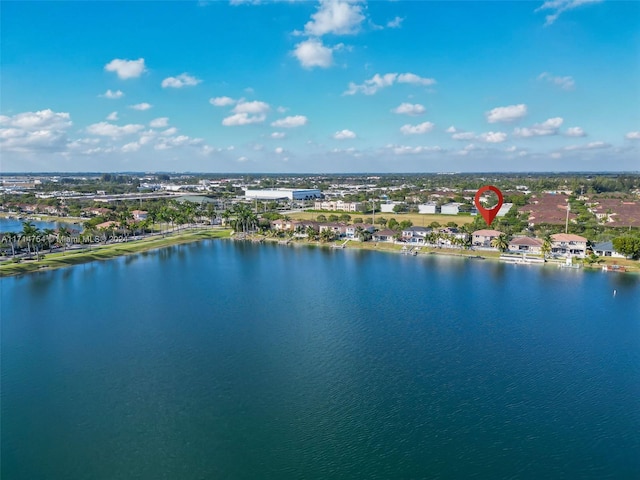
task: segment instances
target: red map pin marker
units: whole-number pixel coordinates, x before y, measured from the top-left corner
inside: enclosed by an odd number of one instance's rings
[[[500,190],[496,187],[491,185],[487,185],[480,188],[477,192],[475,196],[474,202],[477,209],[480,213],[484,219],[488,226],[490,226],[500,209],[503,203],[503,196]],[[490,209],[484,208],[480,202],[480,198],[483,193],[490,190],[494,192],[498,198],[498,202],[496,206]]]

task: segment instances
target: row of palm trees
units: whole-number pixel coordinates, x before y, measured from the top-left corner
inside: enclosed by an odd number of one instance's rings
[[[53,229],[49,228],[40,229],[31,222],[22,222],[22,231],[18,232],[8,232],[3,234],[3,242],[10,245],[13,259],[22,248],[26,248],[29,258],[34,253],[38,259],[42,250],[46,249],[51,251],[54,246],[61,246],[66,250],[72,234],[69,228],[65,226],[59,227],[57,231]]]

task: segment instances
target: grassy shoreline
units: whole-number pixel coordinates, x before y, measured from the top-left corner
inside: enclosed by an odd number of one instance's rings
[[[210,239],[229,238],[231,231],[220,229],[209,229],[205,230],[196,229],[173,233],[163,236],[148,237],[143,239],[105,245],[92,245],[82,249],[51,253],[44,252],[44,258],[38,261],[25,261],[18,263],[9,260],[0,265],[0,277],[10,276],[68,267],[89,262],[106,260],[110,259],[168,247]]]
[[[0,265],[0,277],[57,269],[95,261],[100,261],[178,245],[210,239],[231,239],[231,230],[217,229],[194,229],[168,234],[164,237],[158,236],[148,237],[144,239],[106,245],[93,245],[89,248],[78,250],[69,250],[65,252],[44,253],[45,257],[38,261],[28,261],[20,263],[14,263],[9,260]],[[495,261],[500,261],[500,252],[452,249],[429,247],[422,246],[417,256],[431,255]],[[343,248],[401,254],[403,246],[398,244],[350,241]],[[343,244],[345,240],[326,243],[291,240],[286,246],[309,246],[325,248],[335,248]],[[623,259],[607,260],[604,265],[616,264],[625,266],[628,273],[640,274],[640,263]],[[278,244],[282,242],[281,239],[253,236],[246,241],[261,241]],[[602,265],[581,265],[584,270],[601,270]],[[543,266],[556,268],[561,262],[547,262]]]

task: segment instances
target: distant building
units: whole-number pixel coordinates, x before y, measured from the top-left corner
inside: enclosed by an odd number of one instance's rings
[[[425,204],[419,204],[418,207],[418,213],[421,214],[433,214],[437,213],[437,204],[435,203],[427,203]]]
[[[148,213],[147,211],[139,210],[134,210],[130,213],[133,215],[133,219],[136,221],[142,221],[147,219],[148,217]]]
[[[459,208],[462,204],[457,202],[453,202],[451,203],[445,204],[441,206],[441,214],[448,215],[457,215],[459,212]]]
[[[314,205],[314,209],[319,210],[337,211],[346,212],[359,212],[364,211],[364,203],[360,202],[345,202],[341,200],[335,201],[316,201]]]
[[[279,189],[267,189],[245,190],[245,198],[249,199],[266,200],[310,200],[318,198],[322,198],[322,192],[317,189],[288,189],[283,188]]]
[[[395,213],[393,208],[397,205],[404,205],[404,202],[385,202],[387,203],[382,203],[380,206],[380,212],[383,213]]]
[[[372,239],[377,242],[381,242],[394,243],[397,232],[393,230],[388,229],[384,229],[374,233],[372,236]]]

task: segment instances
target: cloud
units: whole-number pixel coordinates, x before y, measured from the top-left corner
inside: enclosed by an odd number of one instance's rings
[[[476,137],[474,132],[469,132],[457,131],[456,129],[456,132],[452,134],[451,138],[454,140],[466,141],[475,139]]]
[[[395,155],[413,155],[417,154],[426,153],[441,152],[442,148],[439,146],[415,146],[415,147],[400,145],[387,145],[387,148],[391,149]]]
[[[297,44],[293,52],[293,54],[304,68],[310,69],[315,67],[326,68],[330,67],[333,63],[333,51],[335,48],[326,47],[320,40],[314,39],[310,39]]]
[[[153,120],[149,123],[150,127],[155,128],[164,128],[168,126],[169,117],[160,117]]]
[[[583,5],[598,3],[602,2],[604,0],[547,0],[540,7],[535,10],[536,13],[543,10],[549,10],[553,12],[545,17],[545,26],[548,26],[554,23],[559,17],[563,13]]]
[[[455,126],[451,126],[446,129],[446,133],[448,133],[452,134],[458,132],[458,131]]]
[[[178,129],[175,127],[171,127],[161,132],[161,135],[166,136],[170,136],[175,135],[176,132],[177,134]]]
[[[338,131],[334,133],[333,138],[339,140],[350,139],[354,139],[356,138],[356,134],[352,131],[347,129],[343,129],[345,130]]]
[[[176,77],[169,77],[164,79],[160,85],[164,88],[182,88],[188,86],[193,86],[197,85],[203,81],[199,79],[186,73],[182,73]]]
[[[559,132],[559,128],[563,123],[563,118],[559,117],[553,117],[539,124],[535,124],[531,127],[527,128],[514,128],[514,135],[526,138],[528,137],[557,135]]]
[[[190,146],[197,146],[202,144],[204,140],[200,138],[192,138],[185,135],[181,135],[174,137],[165,137],[159,138],[157,143],[154,145],[154,149],[159,150],[166,150],[177,147]]]
[[[591,142],[587,144],[583,145],[574,145],[565,147],[564,150],[570,151],[581,150],[607,149],[611,147],[611,145],[605,142],[601,141],[597,141],[595,142]]]
[[[404,18],[397,16],[392,20],[386,23],[387,28],[400,28],[402,23],[404,20]]]
[[[117,121],[118,119],[118,115],[117,111],[115,111],[111,113],[106,117],[106,120],[111,121]]]
[[[384,88],[391,86],[395,83],[401,83],[425,86],[432,85],[437,82],[431,78],[424,78],[412,73],[396,74],[398,73],[388,73],[383,75],[379,74],[375,74],[372,78],[364,81],[364,83],[359,85],[353,82],[350,82],[348,88],[342,95],[353,95],[357,93],[361,93],[365,95],[372,95]]]
[[[242,156],[237,158],[237,162],[242,163],[247,162],[249,160],[248,157],[244,156]]]
[[[219,107],[228,106],[235,104],[236,102],[237,101],[232,98],[227,96],[224,96],[220,97],[210,98],[209,102],[211,105]]]
[[[486,143],[501,143],[507,140],[507,134],[503,132],[489,132],[478,135],[477,139]]]
[[[3,151],[8,151],[24,153],[33,152],[58,152],[66,150],[68,141],[66,130],[72,126],[69,113],[63,112],[54,112],[49,109],[39,111],[19,113],[13,116],[0,115],[0,146]]]
[[[586,134],[584,130],[580,127],[570,127],[565,131],[565,135],[567,136],[574,137],[582,137],[586,136]]]
[[[86,128],[86,132],[93,135],[110,137],[113,138],[117,138],[137,133],[144,129],[144,125],[134,124],[130,124],[122,126],[118,126],[107,122],[101,122],[90,125]]]
[[[640,140],[640,131],[632,131],[630,132],[629,132],[625,135],[625,139],[632,140]]]
[[[523,117],[527,114],[527,106],[524,104],[520,104],[516,105],[512,105],[504,107],[497,107],[493,109],[485,114],[489,123],[506,122],[512,122],[519,119]]]
[[[240,100],[236,105],[232,111],[239,114],[264,114],[269,111],[270,107],[267,103],[260,101],[255,101],[245,102],[244,100]]]
[[[571,90],[575,87],[575,83],[574,79],[570,76],[558,77],[560,76],[554,76],[547,72],[544,72],[538,76],[538,80],[544,80],[557,86],[565,90]]]
[[[404,114],[412,116],[419,115],[425,113],[426,111],[425,107],[420,104],[402,103],[392,111],[397,114]]]
[[[20,113],[10,117],[8,116],[0,115],[0,126],[14,127],[25,130],[62,130],[66,129],[72,125],[70,118],[70,114],[65,112],[55,113],[51,109],[41,110],[42,111]]]
[[[153,107],[152,106],[151,104],[144,102],[142,103],[137,104],[133,105],[130,105],[129,108],[140,111],[144,111],[148,110]]]
[[[129,153],[138,151],[141,147],[140,143],[135,142],[131,142],[122,146],[121,151],[125,153]]]
[[[276,147],[274,150],[274,151],[276,154],[280,154],[284,153],[284,148],[282,147]]]
[[[283,132],[274,132],[270,134],[270,137],[273,139],[281,139],[286,137],[286,134]]]
[[[121,90],[113,91],[109,89],[103,94],[99,95],[99,97],[110,99],[117,99],[121,98],[125,95],[124,94]]]
[[[360,30],[360,26],[365,17],[362,13],[362,7],[357,2],[340,0],[321,0],[318,9],[311,17],[311,20],[305,24],[304,30],[307,35],[318,37],[328,34],[343,35],[355,34]]]
[[[222,125],[227,126],[242,126],[252,124],[261,123],[265,121],[266,115],[262,114],[254,115],[250,115],[247,113],[236,113],[227,117],[222,120]]]
[[[403,74],[399,74],[397,78],[397,83],[405,83],[424,86],[429,86],[434,84],[437,82],[431,78],[424,78],[412,73],[405,73]]]
[[[411,125],[407,124],[402,126],[400,130],[404,135],[408,135],[423,134],[430,132],[433,128],[434,124],[430,122],[425,122],[415,125]]]
[[[282,119],[277,120],[271,123],[271,126],[278,128],[293,128],[302,126],[306,125],[308,120],[306,116],[298,115],[293,116],[289,116]]]
[[[139,58],[138,60],[133,60],[115,59],[105,65],[104,70],[111,72],[115,72],[120,79],[125,79],[136,78],[142,75],[142,73],[146,71],[145,62],[143,58]]]

